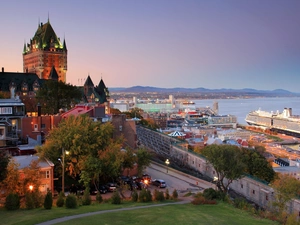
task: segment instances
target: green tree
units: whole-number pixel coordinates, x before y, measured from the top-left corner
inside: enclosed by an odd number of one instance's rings
[[[146,167],[150,165],[150,161],[151,157],[150,153],[145,149],[143,148],[139,148],[137,151],[137,168],[138,176],[142,176],[143,172],[146,168]]]
[[[65,109],[69,109],[74,105],[79,102],[82,99],[83,95],[79,88],[70,84],[67,84],[61,81],[49,80],[45,80],[45,81],[42,87],[36,94],[36,100],[41,104],[42,108],[42,113],[47,114],[56,114],[60,108]]]
[[[245,158],[245,162],[247,166],[245,172],[260,179],[270,182],[274,180],[275,178],[276,173],[275,172],[270,164],[262,154],[264,152],[262,147],[261,147],[253,149],[243,148],[242,149]]]
[[[281,174],[279,174],[277,179],[275,179],[273,183],[271,185],[275,191],[274,196],[275,198],[272,204],[275,208],[276,212],[280,215],[285,212],[287,203],[298,195],[300,191],[300,181],[293,177],[289,175]]]
[[[232,180],[240,179],[243,175],[246,167],[241,149],[239,147],[231,145],[217,145],[213,144],[215,145],[210,145],[206,147],[202,150],[202,153],[212,165],[216,171],[217,179],[217,186],[220,191],[227,193],[229,185],[234,181]],[[226,177],[226,182],[225,180]]]
[[[72,117],[72,116],[62,121],[59,126],[50,131],[45,145],[39,148],[38,151],[41,157],[47,158],[56,163],[59,168],[60,164],[57,160],[62,154],[62,149],[67,150],[69,154],[65,156],[66,172],[75,178],[80,176],[80,181],[87,187],[92,183],[97,184],[100,178],[103,180],[114,179],[118,177],[124,168],[132,168],[135,161],[133,152],[130,149],[125,152],[121,151],[124,141],[123,136],[113,140],[113,132],[114,126],[110,123],[93,122],[88,116],[82,115],[84,116]],[[60,168],[58,172],[62,172]]]

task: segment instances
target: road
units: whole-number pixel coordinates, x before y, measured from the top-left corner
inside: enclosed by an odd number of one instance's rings
[[[210,183],[188,175],[182,173],[171,168],[166,169],[166,166],[161,165],[153,163],[151,163],[149,167],[148,166],[145,172],[149,174],[152,178],[153,179],[163,179],[166,183],[170,193],[172,193],[175,188],[179,193],[194,192],[198,192],[210,187],[215,188],[215,185]],[[158,188],[156,187],[152,186],[149,187],[152,189]]]

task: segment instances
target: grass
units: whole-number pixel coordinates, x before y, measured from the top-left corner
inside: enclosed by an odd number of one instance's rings
[[[112,212],[74,219],[59,224],[67,225],[68,224],[76,225],[93,224],[117,225],[136,224],[157,224],[171,225],[178,224],[183,224],[187,225],[192,224],[202,225],[206,224],[215,225],[227,224],[234,225],[274,225],[279,223],[269,220],[253,217],[248,212],[237,209],[231,205],[223,203],[220,203],[216,205],[194,205],[190,204],[161,206],[148,208],[128,210],[124,211]],[[57,218],[91,212],[114,209],[126,208],[151,204],[154,203],[139,203],[125,202],[120,205],[114,205],[109,203],[101,204],[93,204],[89,206],[81,206],[76,209],[70,209],[54,207],[50,210],[41,209],[9,211],[2,209],[0,211],[1,224],[11,225],[14,224],[31,225]]]

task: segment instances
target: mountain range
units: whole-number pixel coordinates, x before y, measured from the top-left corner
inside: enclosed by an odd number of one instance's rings
[[[111,92],[138,93],[150,92],[171,93],[179,93],[177,92],[186,93],[222,93],[226,94],[227,93],[244,94],[267,95],[288,96],[300,96],[300,93],[294,93],[283,89],[267,90],[259,90],[247,88],[241,89],[229,89],[225,88],[219,89],[207,89],[202,87],[196,88],[182,88],[178,87],[172,88],[163,88],[147,86],[131,86],[133,87],[123,88],[109,88],[110,93]]]

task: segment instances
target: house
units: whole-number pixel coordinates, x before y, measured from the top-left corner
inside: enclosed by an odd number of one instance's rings
[[[42,194],[46,194],[48,190],[49,192],[50,190],[53,194],[54,192],[54,164],[48,160],[43,160],[38,157],[39,156],[33,155],[26,155],[22,156],[15,156],[11,158],[16,161],[19,165],[19,169],[20,177],[21,179],[25,177],[27,175],[23,173],[24,168],[29,167],[32,162],[34,161],[38,161],[38,166],[40,167],[39,171],[40,177],[41,186],[40,184],[39,190]]]

